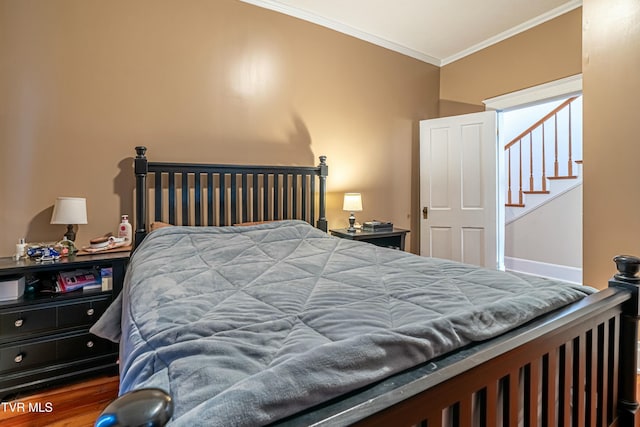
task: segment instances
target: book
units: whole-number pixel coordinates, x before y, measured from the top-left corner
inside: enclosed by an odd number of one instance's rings
[[[389,222],[383,222],[374,220],[372,221],[368,221],[363,223],[362,226],[362,230],[365,231],[389,231],[393,230],[393,223]]]
[[[83,288],[85,286],[94,285],[99,283],[96,274],[93,270],[75,270],[71,271],[62,271],[57,274],[57,292],[69,292]]]

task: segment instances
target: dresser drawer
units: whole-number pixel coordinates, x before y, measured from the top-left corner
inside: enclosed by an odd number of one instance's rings
[[[90,333],[86,333],[81,335],[68,338],[62,339],[57,342],[58,354],[58,361],[67,361],[86,358],[108,354],[115,351],[113,344],[109,341],[100,338]]]
[[[79,326],[93,325],[104,312],[110,303],[110,299],[103,299],[74,304],[66,305],[58,307],[58,327],[63,328]]]
[[[48,342],[32,343],[33,344],[20,345],[4,348],[0,350],[0,373],[15,371],[48,364],[56,360],[56,341],[46,341]]]
[[[12,312],[7,312],[0,315],[0,334],[3,339],[18,337],[39,331],[56,330],[56,307],[41,309],[34,309]]]

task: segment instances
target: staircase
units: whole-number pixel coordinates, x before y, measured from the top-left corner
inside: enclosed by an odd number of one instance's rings
[[[581,96],[574,96],[566,100],[510,141],[505,147],[506,182],[507,186],[505,218],[506,224],[581,184],[582,180],[582,162],[581,157],[582,149],[581,117],[582,111],[580,102],[578,108],[571,108]]]

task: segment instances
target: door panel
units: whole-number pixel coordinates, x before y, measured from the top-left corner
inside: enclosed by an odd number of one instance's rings
[[[450,139],[448,129],[434,129],[431,136],[431,142],[428,147],[430,160],[432,165],[429,183],[430,187],[429,196],[429,205],[431,209],[441,209],[450,210],[450,193],[449,176],[447,168],[442,168],[438,165],[447,165],[449,162],[449,155],[450,149],[449,145]]]
[[[430,240],[430,246],[429,251],[432,255],[431,256],[439,258],[452,259],[453,252],[452,245],[453,239],[451,227],[431,227],[429,230]]]
[[[493,268],[498,267],[498,238],[497,217],[498,201],[496,113],[491,111],[480,113],[421,121],[420,132],[421,204],[428,209],[421,222],[421,255],[450,259]]]
[[[462,257],[461,261],[465,263],[482,266],[485,265],[484,252],[482,249],[485,245],[484,229],[478,228],[462,227]]]

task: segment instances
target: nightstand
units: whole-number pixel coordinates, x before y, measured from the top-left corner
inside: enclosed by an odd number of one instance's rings
[[[350,232],[345,229],[338,229],[330,230],[331,235],[341,238],[367,242],[378,246],[398,249],[404,251],[405,243],[405,238],[409,230],[402,229],[394,227],[392,230],[384,231],[367,231],[357,230],[354,232]]]
[[[0,285],[9,278],[24,277],[26,282],[36,283],[34,292],[27,292],[18,299],[0,301],[0,398],[4,400],[8,396],[24,390],[46,386],[96,374],[117,373],[118,345],[89,334],[89,330],[121,290],[129,256],[128,252],[66,257],[54,262],[37,262],[27,259],[17,261],[12,258],[0,258]],[[112,269],[112,290],[80,290],[64,293],[46,292],[55,282],[58,273],[89,269],[97,271],[108,268]]]

